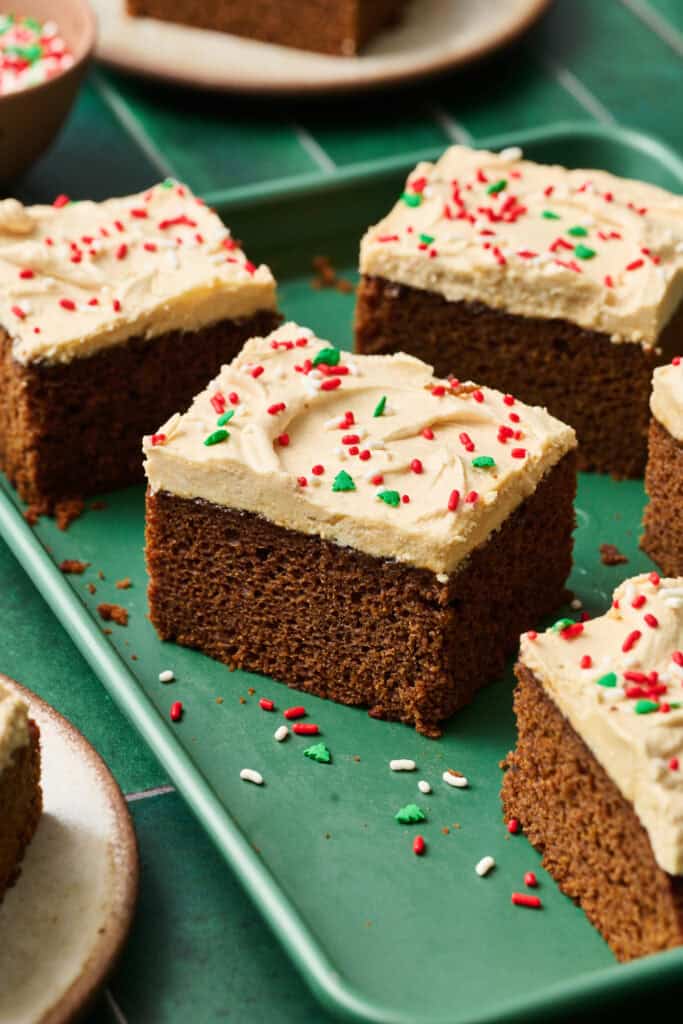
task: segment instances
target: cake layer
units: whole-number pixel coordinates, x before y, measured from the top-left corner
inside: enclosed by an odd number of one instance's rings
[[[62,196],[51,206],[24,207],[14,199],[0,201],[0,323],[12,339],[13,358],[21,364],[67,362],[136,337],[149,338],[173,331],[191,332],[223,320],[248,317],[259,311],[275,311],[275,282],[267,266],[253,266],[217,216],[184,186],[169,180],[140,194],[100,202],[70,202]]]
[[[544,476],[575,444],[574,432],[542,409],[529,407],[490,389],[433,378],[430,366],[403,354],[385,357],[354,356],[336,349],[295,324],[287,324],[267,338],[252,338],[233,362],[195,400],[187,414],[175,416],[143,441],[150,489],[256,513],[280,526],[349,546],[376,557],[389,558],[441,573],[450,573],[534,491]]]
[[[420,163],[408,177],[405,190],[388,216],[368,231],[361,244],[360,273],[432,292],[452,302],[477,302],[521,316],[564,320],[609,336],[613,341],[635,342],[652,348],[683,297],[683,199],[651,185],[620,178],[599,170],[571,170],[524,161],[517,147],[496,153],[453,145],[436,164]]]
[[[359,290],[355,329],[358,351],[378,354],[405,351],[431,364],[440,377],[452,372],[466,379],[487,381],[533,405],[541,405],[576,429],[579,443],[579,469],[629,477],[643,475],[646,459],[646,441],[650,414],[648,406],[653,369],[679,350],[683,336],[683,304],[662,332],[657,349],[645,349],[638,345],[613,345],[607,336],[562,320],[519,316],[475,302],[449,302],[440,295],[379,278],[363,277]],[[624,396],[628,380],[628,402]]]
[[[518,731],[516,750],[507,757],[502,796],[506,819],[519,819],[530,842],[543,854],[543,864],[566,894],[577,901],[620,960],[627,960],[683,944],[683,878],[669,875],[656,862],[648,835],[633,808],[531,670],[520,664],[516,670],[518,681],[514,699]]]
[[[674,439],[683,442],[683,357],[676,355],[671,362],[664,366],[660,367],[654,372],[650,405],[652,414]]]
[[[0,464],[25,501],[51,512],[57,501],[96,493],[135,483],[143,478],[140,444],[142,436],[200,390],[208,377],[235,356],[248,336],[272,329],[281,318],[274,312],[261,312],[245,319],[219,322],[192,332],[171,331],[150,340],[138,337],[67,363],[32,363],[24,367],[14,359],[10,338],[0,330],[0,389],[4,398],[0,406]]]
[[[147,492],[146,538],[150,617],[161,638],[194,647],[231,666],[269,675],[299,689],[343,703],[368,707],[372,716],[401,721],[432,737],[439,734],[442,722],[469,701],[481,686],[502,674],[506,656],[516,648],[520,629],[552,611],[563,601],[565,581],[571,567],[575,457],[572,450],[551,469],[536,489],[481,546],[474,550],[449,579],[392,559],[375,558],[352,548],[278,526],[254,514],[163,492]]]
[[[665,580],[652,573],[628,580],[615,589],[612,607],[606,614],[583,624],[562,620],[543,634],[525,634],[521,641],[520,664],[531,671],[633,808],[647,832],[657,864],[670,875],[683,875],[683,578]]]
[[[645,486],[649,501],[644,513],[644,534],[641,540],[641,547],[650,556],[667,576],[683,576],[683,440],[678,440],[654,417],[650,427],[649,442],[649,454],[646,473]]]
[[[177,22],[199,28],[221,31],[262,41],[335,55],[353,56],[379,30],[399,16],[407,0],[336,0],[331,4],[326,0],[209,0],[126,0],[129,14]]]

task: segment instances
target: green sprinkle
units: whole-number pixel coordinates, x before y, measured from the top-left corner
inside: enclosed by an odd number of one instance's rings
[[[322,741],[309,747],[304,750],[304,756],[322,764],[329,764],[331,761],[331,754],[328,748]]]
[[[426,245],[430,245],[434,240],[434,236],[422,233],[419,236],[420,241]]]
[[[29,62],[31,64],[35,63],[43,55],[43,48],[38,44],[32,44],[25,46],[6,46],[5,53],[11,54]]]
[[[168,189],[175,187],[176,181],[172,178],[168,177],[161,183],[161,187]]]
[[[43,26],[41,22],[37,19],[30,17],[24,17],[24,25],[30,29],[37,34],[42,34]]]
[[[555,622],[551,628],[555,632],[560,632],[570,626],[574,624],[574,620],[567,618],[561,618]]]
[[[490,456],[478,456],[472,460],[472,465],[476,468],[487,469],[495,467],[496,464],[494,458]]]
[[[396,508],[400,503],[400,495],[398,491],[394,490],[385,490],[377,493],[377,497],[388,505]]]
[[[411,824],[421,822],[426,820],[426,816],[422,809],[417,805],[413,803],[403,806],[395,815],[395,820],[401,824]]]
[[[340,350],[333,347],[329,347],[320,350],[315,356],[313,360],[313,367],[317,366],[322,363],[323,363],[329,366],[335,366],[339,363],[341,356]]]
[[[422,201],[422,195],[419,193],[404,192],[401,196],[402,201],[409,207],[417,207],[421,205]]]
[[[571,226],[567,231],[568,234],[575,237],[584,237],[588,235],[588,230],[584,227],[580,225]]]
[[[608,688],[614,688],[617,683],[617,675],[613,672],[609,672],[602,676],[596,680],[596,684]]]
[[[637,714],[648,714],[657,711],[660,706],[658,702],[646,699],[641,699],[636,701],[634,709]]]
[[[593,258],[596,254],[595,250],[594,250],[589,247],[582,244],[577,244],[574,249],[574,254],[577,258],[585,260]]]
[[[487,194],[495,195],[505,189],[507,185],[507,179],[501,179],[489,185],[486,190]]]
[[[203,442],[205,446],[212,446],[225,441],[230,437],[229,432],[224,429],[220,429],[211,433]]]
[[[355,484],[352,478],[345,470],[341,470],[335,477],[332,487],[332,492],[342,492],[353,491],[356,489]]]
[[[221,427],[228,423],[232,419],[235,414],[235,410],[233,409],[227,411],[217,418],[217,425]]]
[[[378,417],[383,415],[385,409],[386,403],[386,396],[382,396],[376,406],[373,412],[373,417]]]
[[[550,210],[544,210],[541,215],[544,219],[553,220],[557,220],[561,219],[558,214]]]

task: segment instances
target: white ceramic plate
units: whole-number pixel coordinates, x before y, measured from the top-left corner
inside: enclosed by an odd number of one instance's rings
[[[18,881],[7,892],[0,908],[0,1024],[64,1024],[87,1006],[112,967],[126,937],[134,909],[138,882],[138,861],[136,840],[125,800],[103,761],[80,733],[54,709],[7,677],[0,676],[2,683],[22,695],[41,731],[42,777],[44,808],[38,829],[26,853]]]
[[[129,17],[125,12],[125,0],[92,0],[99,22],[98,58],[122,69],[198,87],[256,93],[319,93],[349,90],[407,80],[466,63],[506,44],[528,28],[547,6],[550,0],[410,0],[400,24],[380,34],[361,56],[345,58],[321,55],[155,20]]]

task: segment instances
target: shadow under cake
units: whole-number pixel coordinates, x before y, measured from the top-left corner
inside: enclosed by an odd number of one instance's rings
[[[545,413],[484,388],[454,388],[432,376],[430,368],[409,356],[356,357],[340,352],[293,323],[264,339],[253,339],[195,401],[190,410],[159,429],[165,440],[145,439],[148,482],[146,533],[150,618],[160,637],[199,649],[229,665],[267,674],[299,689],[343,703],[367,707],[372,716],[402,721],[431,736],[439,735],[442,722],[471,700],[480,687],[500,674],[521,630],[561,604],[571,560],[576,475],[573,431]]]
[[[368,354],[404,350],[432,364],[437,374],[481,381],[548,410],[577,429],[580,468],[626,477],[641,476],[645,466],[650,382],[654,368],[683,348],[683,199],[655,187],[593,170],[571,170],[524,161],[516,147],[497,154],[454,146],[435,164],[421,163],[408,178],[404,192],[388,216],[368,231],[361,245],[361,278],[355,324],[357,350]]]

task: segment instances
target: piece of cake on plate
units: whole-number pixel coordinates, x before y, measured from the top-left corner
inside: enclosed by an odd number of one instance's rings
[[[0,464],[24,500],[50,512],[58,501],[128,484],[141,479],[140,438],[193,396],[211,375],[236,354],[247,337],[277,326],[275,283],[268,267],[252,265],[215,213],[181,185],[169,180],[137,195],[101,202],[71,202],[60,196],[53,206],[24,207],[15,200],[0,201],[0,382],[3,398],[0,408]]]
[[[650,406],[652,414],[649,436],[649,453],[645,481],[646,490],[650,500],[645,510],[644,519],[645,532],[641,540],[641,546],[666,574],[683,576],[683,357],[676,356],[669,365],[655,369]]]
[[[198,28],[220,31],[265,42],[341,56],[352,56],[358,53],[379,31],[398,19],[406,4],[406,0],[335,0],[331,3],[316,0],[199,0],[127,0],[127,10],[130,15],[176,22]]]
[[[266,338],[253,338],[195,400],[186,414],[174,416],[144,443],[148,482],[146,542],[151,620],[162,638],[198,648],[232,666],[270,675],[291,686],[348,704],[367,706],[373,716],[407,722],[425,734],[438,735],[441,722],[473,698],[475,691],[502,671],[506,655],[516,648],[520,623],[530,626],[560,603],[571,562],[575,476],[575,432],[541,409],[528,407],[491,389],[434,378],[430,367],[407,355],[364,357],[343,352],[291,322]]]
[[[37,827],[42,808],[42,793],[40,783],[40,750],[38,725],[28,717],[27,704],[14,694],[0,679],[0,903],[6,890],[18,877],[21,861]]]
[[[605,615],[581,624],[562,619],[543,634],[528,633],[522,637],[515,696],[518,737],[516,749],[508,757],[502,794],[505,816],[519,820],[532,844],[543,853],[543,864],[566,894],[578,902],[621,961],[683,944],[683,578],[661,579],[654,573],[629,579],[616,589],[612,606]]]
[[[654,366],[671,359],[683,346],[683,199],[653,186],[594,170],[571,170],[524,161],[517,147],[494,153],[453,146],[435,164],[421,163],[409,176],[404,190],[390,214],[366,233],[361,246],[360,269],[362,275],[356,317],[356,348],[368,354],[404,350],[434,365],[436,373],[481,381],[543,407],[577,429],[580,468],[624,476],[641,476],[645,466],[650,382]]]

